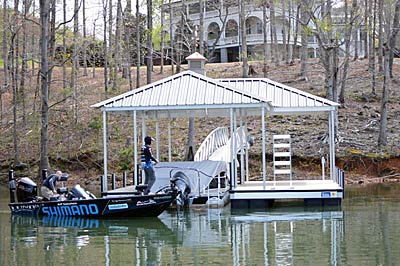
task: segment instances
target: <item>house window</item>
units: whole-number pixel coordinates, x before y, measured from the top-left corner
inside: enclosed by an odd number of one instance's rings
[[[198,3],[191,3],[193,4],[189,4],[189,14],[191,15],[195,14],[199,14],[200,12],[200,4]]]
[[[249,17],[246,21],[246,33],[250,35],[251,34],[262,34],[262,22],[259,18],[255,17]]]
[[[238,36],[238,25],[236,21],[231,19],[227,23],[225,35],[225,37],[231,37]]]
[[[220,1],[218,0],[210,0],[206,2],[206,11],[214,11],[220,9]]]
[[[209,40],[215,40],[218,36],[220,32],[220,29],[218,24],[214,22],[212,22],[208,27],[207,33],[208,39]]]

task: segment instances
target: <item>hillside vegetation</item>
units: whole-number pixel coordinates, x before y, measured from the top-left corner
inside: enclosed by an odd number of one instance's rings
[[[371,94],[368,66],[368,60],[359,60],[351,62],[346,89],[346,104],[339,109],[339,128],[337,140],[337,164],[346,171],[348,183],[395,180],[400,177],[400,144],[399,127],[400,117],[399,64],[396,60],[393,71],[394,77],[391,85],[388,126],[389,145],[382,147],[377,146],[382,77],[378,79],[377,95]],[[103,100],[122,93],[128,90],[128,81],[122,78],[118,79],[118,89],[104,93],[103,70],[97,67],[94,78],[92,68],[87,76],[83,76],[83,69],[79,70],[78,85],[76,90],[62,89],[62,72],[57,67],[54,71],[50,94],[49,131],[49,151],[51,170],[60,169],[71,174],[72,180],[83,180],[88,183],[98,180],[103,171],[102,137],[102,112],[89,106]],[[284,133],[292,135],[295,171],[299,177],[305,173],[319,175],[321,156],[327,153],[327,117],[319,116],[276,116],[267,118],[267,136]],[[25,91],[25,98],[19,100],[17,125],[18,139],[18,148],[23,165],[15,172],[20,176],[37,176],[38,171],[40,146],[40,96],[36,76],[27,82],[31,85]],[[133,117],[126,115],[113,115],[109,117],[109,172],[132,171]],[[268,78],[322,97],[326,94],[323,85],[324,75],[322,66],[316,61],[310,61],[308,80],[301,79],[298,75],[300,65],[298,61],[291,65],[270,66],[267,74]],[[2,106],[0,130],[0,158],[1,180],[7,180],[7,171],[13,167],[14,152],[13,139],[13,119],[12,90],[2,93]],[[187,139],[187,119],[177,119],[172,122],[173,140],[172,146],[174,160],[182,160]],[[256,170],[253,175],[260,176],[261,165],[260,160],[261,148],[260,141],[261,131],[258,118],[249,118],[247,126],[255,141],[250,154]],[[207,77],[215,78],[241,77],[241,63],[230,63],[228,64],[206,64]],[[220,119],[196,118],[196,148],[215,127],[229,125],[229,118]],[[162,134],[160,141],[161,145],[161,160],[167,160],[167,134]],[[171,74],[168,66],[162,76],[159,72],[159,68],[153,67],[153,82]],[[256,72],[253,76],[263,77],[261,62],[250,62]],[[153,121],[148,121],[148,133],[154,134]],[[141,85],[145,84],[147,70],[143,67]],[[166,121],[160,121],[161,133],[167,127]],[[270,162],[271,154],[268,144],[267,157]],[[132,75],[137,72],[133,68]]]

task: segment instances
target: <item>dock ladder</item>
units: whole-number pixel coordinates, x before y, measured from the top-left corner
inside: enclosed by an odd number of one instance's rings
[[[291,139],[290,135],[273,135],[273,159],[274,181],[274,187],[276,184],[276,180],[278,176],[289,177],[290,182],[290,186],[292,186],[292,171],[291,148]]]

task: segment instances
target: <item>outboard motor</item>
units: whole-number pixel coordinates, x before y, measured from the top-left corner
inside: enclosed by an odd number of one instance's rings
[[[68,199],[93,199],[96,197],[91,193],[89,192],[84,190],[79,184],[76,184],[68,194]]]
[[[37,200],[37,184],[27,177],[22,177],[18,182],[16,190],[17,198],[18,202],[28,202],[32,201]]]
[[[189,178],[183,173],[183,172],[179,171],[178,172],[174,174],[170,181],[173,183],[178,192],[178,197],[177,195],[176,201],[177,205],[181,206],[185,206],[189,205],[189,195],[191,191]]]

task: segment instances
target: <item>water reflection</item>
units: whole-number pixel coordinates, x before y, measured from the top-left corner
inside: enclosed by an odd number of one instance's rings
[[[11,236],[14,243],[20,242],[29,246],[34,245],[39,237],[43,237],[46,249],[53,248],[58,248],[70,245],[79,247],[89,245],[91,237],[106,236],[111,237],[115,236],[122,237],[136,237],[138,236],[150,238],[159,234],[173,238],[172,231],[165,226],[158,218],[114,219],[94,219],[78,217],[58,217],[54,216],[46,217],[14,215],[10,217],[11,221]]]
[[[80,249],[101,250],[104,255],[95,259],[96,262],[111,265],[115,262],[130,262],[135,261],[137,265],[199,265],[204,263],[225,264],[228,257],[230,265],[294,265],[296,256],[306,251],[303,245],[299,245],[306,235],[304,229],[310,226],[316,227],[320,230],[308,229],[315,236],[317,240],[314,246],[319,246],[320,235],[328,245],[320,250],[328,254],[330,265],[335,265],[337,260],[338,243],[343,236],[343,211],[307,210],[296,208],[276,209],[270,212],[253,212],[231,213],[230,209],[208,209],[202,208],[182,211],[171,210],[163,214],[159,218],[127,219],[92,219],[72,217],[47,217],[11,216],[11,249],[18,253],[28,248],[32,249],[39,248],[48,251],[54,250],[63,254],[72,247],[72,256],[77,256]]]

